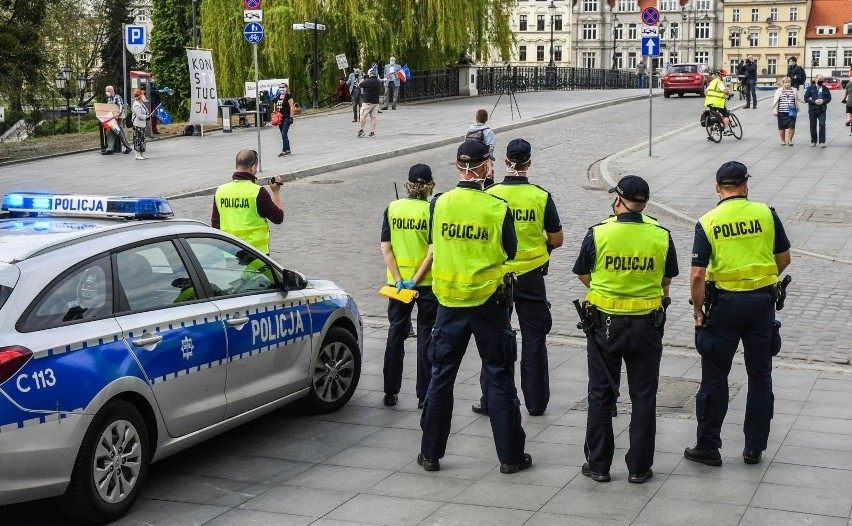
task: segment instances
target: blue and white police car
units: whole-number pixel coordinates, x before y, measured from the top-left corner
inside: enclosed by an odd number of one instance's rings
[[[131,507],[141,491],[149,464],[296,400],[309,412],[333,412],[348,402],[359,382],[363,336],[362,321],[352,297],[329,281],[311,279],[282,267],[237,238],[196,221],[174,219],[165,199],[11,193],[3,197],[0,222],[0,505],[57,495],[64,512],[84,522],[105,522],[118,518]]]

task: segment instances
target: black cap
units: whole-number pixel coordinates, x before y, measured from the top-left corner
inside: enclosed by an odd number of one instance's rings
[[[431,168],[427,165],[418,163],[412,166],[409,171],[408,180],[413,183],[427,183],[433,181]]]
[[[609,193],[616,193],[624,199],[630,201],[643,203],[647,202],[650,196],[650,191],[648,183],[641,177],[634,175],[627,175],[621,179],[615,187],[609,189]]]
[[[716,177],[717,184],[728,184],[737,185],[747,180],[750,176],[745,165],[736,161],[730,161],[725,163],[717,170]]]
[[[531,158],[531,147],[530,143],[523,139],[518,138],[511,141],[507,147],[506,156],[509,161],[516,163],[524,163]]]
[[[490,151],[487,145],[479,140],[472,139],[464,141],[458,148],[457,153],[457,161],[467,163],[477,163],[482,162],[490,158]]]

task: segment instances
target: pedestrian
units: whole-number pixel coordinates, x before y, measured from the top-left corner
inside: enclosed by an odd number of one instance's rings
[[[804,69],[797,64],[797,57],[794,56],[789,59],[788,66],[787,77],[791,78],[791,85],[794,90],[796,90],[797,98],[806,79],[806,74]]]
[[[514,259],[517,249],[517,240],[511,211],[505,201],[482,191],[482,185],[491,167],[487,145],[479,141],[467,139],[458,147],[456,165],[461,180],[456,188],[433,199],[430,227],[430,240],[433,250],[432,279],[433,291],[439,303],[429,354],[433,361],[432,374],[421,419],[422,440],[417,462],[427,471],[439,471],[451,428],[454,383],[471,335],[474,335],[487,379],[490,421],[501,472],[509,474],[532,467],[532,457],[524,451],[525,439],[514,380],[514,364],[516,357],[516,336],[511,328],[509,305],[512,290],[504,278],[504,262]]]
[[[597,482],[608,482],[614,453],[614,439],[612,423],[612,408],[616,398],[617,381],[620,377],[622,359],[626,366],[632,410],[629,432],[630,442],[625,458],[631,483],[643,483],[652,477],[655,445],[655,413],[665,312],[671,279],[678,275],[677,256],[671,236],[655,219],[643,214],[650,196],[648,183],[638,175],[626,175],[609,192],[615,194],[612,206],[615,215],[590,228],[583,241],[573,271],[589,290],[585,301],[585,318],[593,327],[587,338],[588,386],[587,428],[584,448],[586,460],[581,473]]]
[[[496,141],[496,137],[492,129],[486,124],[489,117],[487,110],[483,109],[478,109],[475,114],[475,123],[470,125],[464,139],[473,139],[478,140],[486,144],[489,148],[490,160],[494,161],[494,152]]]
[[[852,81],[848,81],[845,88],[844,97],[842,101],[846,106],[846,120],[845,125],[848,126],[852,125]],[[852,68],[850,68],[850,77],[852,77]]]
[[[804,102],[808,104],[808,113],[810,125],[811,147],[816,147],[818,142],[822,148],[826,148],[826,124],[827,106],[831,100],[831,95],[830,90],[823,86],[823,77],[820,73],[814,76],[814,83],[809,86],[805,91],[803,96]]]
[[[281,114],[281,121],[278,125],[282,140],[282,150],[277,157],[282,157],[291,154],[291,147],[289,139],[289,129],[293,122],[293,116],[295,113],[295,104],[293,98],[288,89],[288,84],[283,82],[279,84],[279,90],[275,102],[275,112]]]
[[[382,106],[381,110],[387,110],[390,104],[392,110],[396,110],[399,95],[400,81],[398,73],[402,68],[396,62],[395,57],[391,56],[389,59],[389,63],[385,65],[384,70],[385,97]]]
[[[775,211],[766,204],[748,201],[748,170],[744,164],[730,160],[717,170],[715,189],[721,200],[715,208],[701,217],[695,228],[690,286],[693,310],[696,349],[701,358],[702,379],[696,398],[697,440],[695,447],[685,449],[684,455],[688,460],[712,466],[721,466],[721,431],[729,400],[728,378],[738,345],[742,342],[748,385],[743,431],[745,440],[743,459],[746,464],[758,464],[767,445],[773,411],[772,358],[780,350],[781,342],[775,317],[775,294],[778,289],[778,277],[790,264],[790,245],[781,221]],[[703,306],[708,297],[710,306]]]
[[[796,117],[798,113],[798,103],[796,90],[792,86],[792,79],[786,76],[782,81],[782,86],[777,89],[774,95],[772,108],[773,114],[777,117],[779,134],[781,139],[781,145],[786,145],[793,146],[793,138],[795,131]]]
[[[141,160],[148,159],[142,155],[146,150],[146,138],[145,136],[147,121],[150,115],[146,106],[144,94],[139,88],[134,91],[134,100],[132,106],[133,141],[135,152],[135,160]]]
[[[639,60],[636,71],[639,78],[639,89],[642,89],[646,87],[646,66],[643,60]]]
[[[409,197],[392,201],[385,211],[381,235],[381,251],[387,266],[387,280],[389,285],[395,285],[398,291],[402,289],[415,289],[418,294],[414,301],[406,303],[390,297],[387,310],[389,326],[384,361],[384,406],[395,406],[400,392],[403,371],[404,343],[410,332],[410,319],[415,302],[417,306],[417,344],[416,393],[418,400],[418,408],[422,408],[431,376],[431,362],[427,355],[438,306],[432,290],[432,279],[431,272],[432,256],[428,240],[428,228],[430,212],[428,199],[435,186],[430,166],[423,164],[414,164],[410,169],[405,187]]]
[[[120,124],[117,131],[106,130],[107,146],[107,150],[101,153],[108,154],[112,154],[116,136],[124,147],[123,154],[129,154],[132,149],[123,131],[123,126],[126,116],[126,106],[121,96],[116,93],[113,86],[109,85],[105,87],[106,103],[118,105],[118,114],[114,116]]]
[[[215,193],[211,219],[212,226],[238,237],[264,254],[269,254],[269,241],[270,235],[268,221],[280,225],[283,221],[283,209],[280,196],[281,181],[277,178],[271,179],[269,183],[271,194],[264,188],[256,184],[257,163],[259,159],[256,151],[245,149],[238,153],[236,159],[236,168],[231,181],[218,187]]]
[[[520,365],[520,377],[525,406],[531,416],[540,416],[546,411],[550,396],[548,362],[546,339],[552,325],[550,305],[546,298],[545,277],[548,270],[551,250],[562,246],[564,239],[559,215],[550,193],[529,181],[528,174],[531,164],[531,143],[519,138],[511,141],[507,146],[505,162],[508,172],[503,181],[488,188],[485,192],[505,200],[513,214],[518,243],[517,253],[514,259],[506,263],[505,270],[516,273],[517,281],[514,288],[513,305],[517,312],[522,342]],[[488,414],[488,388],[485,374],[481,373],[480,378],[483,398],[472,406],[473,413]]]
[[[750,54],[746,59],[743,70],[744,72],[745,96],[745,108],[757,108],[756,92],[757,74],[757,66],[752,56]]]
[[[348,88],[351,96],[353,115],[353,122],[358,122],[361,108],[361,90],[359,86],[364,77],[362,72],[359,66],[355,66],[349,75],[347,81]]]
[[[360,85],[362,92],[362,106],[360,120],[360,128],[357,137],[364,137],[364,128],[368,115],[371,119],[369,136],[374,138],[377,125],[377,115],[379,104],[379,97],[381,86],[381,82],[377,79],[375,69],[371,68],[368,73],[368,77],[361,82]]]
[[[350,92],[346,79],[340,76],[337,91],[338,102],[341,103],[349,102]]]

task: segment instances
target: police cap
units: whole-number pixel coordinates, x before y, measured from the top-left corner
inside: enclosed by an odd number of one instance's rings
[[[464,141],[458,148],[457,153],[457,161],[465,163],[476,163],[483,162],[490,158],[490,152],[488,146],[484,143],[478,140],[472,139]]]
[[[517,138],[508,143],[506,156],[509,161],[516,163],[524,163],[531,158],[531,146],[529,142],[523,139]]]
[[[742,163],[735,161],[728,161],[721,166],[717,171],[716,176],[717,183],[724,185],[738,185],[746,181],[750,176],[748,173],[747,167]]]
[[[616,186],[608,190],[609,193],[616,193],[624,199],[629,201],[643,203],[648,202],[650,195],[650,191],[648,183],[641,177],[634,175],[627,175],[620,180]]]
[[[408,177],[408,181],[414,183],[428,183],[433,181],[431,169],[428,165],[418,163],[412,166],[409,171]]]

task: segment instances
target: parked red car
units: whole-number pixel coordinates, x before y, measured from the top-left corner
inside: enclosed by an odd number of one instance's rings
[[[663,92],[665,98],[669,98],[672,93],[676,93],[681,97],[686,93],[693,93],[703,96],[710,77],[709,67],[705,64],[701,63],[683,63],[672,65],[663,78]]]
[[[839,90],[843,89],[842,85],[839,79],[835,77],[825,77],[823,80],[823,86],[830,90]]]

